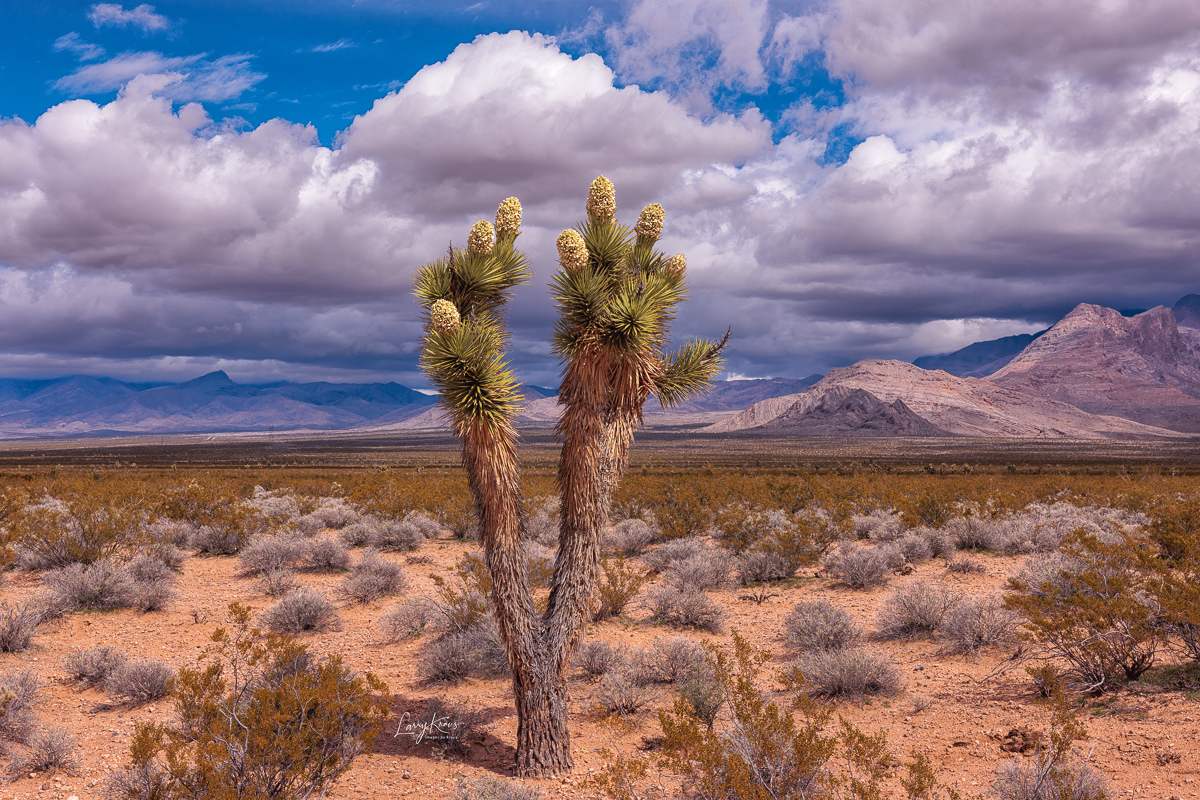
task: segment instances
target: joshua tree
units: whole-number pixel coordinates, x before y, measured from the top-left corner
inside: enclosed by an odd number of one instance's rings
[[[463,462],[476,505],[491,583],[493,609],[510,664],[518,716],[517,773],[527,777],[571,770],[566,671],[586,617],[599,561],[599,537],[608,515],[612,493],[627,464],[629,444],[642,421],[642,407],[652,393],[668,406],[704,391],[719,368],[724,342],[695,341],[667,354],[668,329],[674,310],[683,299],[684,256],[665,257],[654,249],[665,217],[657,203],[644,208],[633,231],[617,223],[613,184],[601,175],[590,185],[586,223],[557,237],[560,269],[552,281],[559,318],[552,342],[564,366],[559,398],[564,409],[556,430],[563,441],[557,480],[562,494],[560,535],[548,607],[538,614],[526,576],[516,431],[517,385],[502,356],[507,337],[501,313],[511,291],[530,277],[527,257],[515,248],[522,210],[516,197],[501,202],[494,227],[484,220],[472,227],[466,250],[451,249],[448,257],[422,267],[415,277],[416,295],[425,306],[427,335],[421,361],[461,442]]]

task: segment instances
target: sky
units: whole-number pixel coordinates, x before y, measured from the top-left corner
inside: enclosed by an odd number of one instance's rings
[[[281,380],[388,381],[425,388],[416,360],[422,334],[410,276],[514,194],[525,206],[521,245],[532,258],[535,276],[510,305],[511,363],[521,380],[553,387],[561,370],[548,347],[555,314],[547,293],[557,233],[581,221],[589,182],[600,173],[614,180],[620,219],[631,225],[644,204],[659,201],[668,212],[661,248],[687,256],[689,295],[673,330],[677,341],[732,331],[725,378],[801,377],[868,358],[910,359],[1049,326],[1081,301],[1127,309],[1166,305],[1200,289],[1200,3],[1190,0],[637,0],[603,3],[199,0],[142,4],[0,0],[6,30],[0,50],[0,377],[103,375],[138,381],[182,381],[219,368],[241,383]]]

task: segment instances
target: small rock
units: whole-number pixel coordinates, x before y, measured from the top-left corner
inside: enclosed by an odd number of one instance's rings
[[[411,775],[409,771],[405,770],[402,774],[401,778],[406,780],[411,779]]]

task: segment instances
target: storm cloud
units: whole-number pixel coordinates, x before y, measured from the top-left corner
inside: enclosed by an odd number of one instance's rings
[[[553,237],[582,218],[587,185],[600,172],[616,182],[621,218],[631,223],[644,203],[661,201],[669,213],[663,248],[688,254],[690,297],[675,328],[679,336],[716,336],[733,327],[728,374],[801,376],[866,357],[907,358],[1044,327],[1080,301],[1145,308],[1200,289],[1200,12],[1193,2],[949,2],[849,0],[811,5],[752,3],[740,19],[725,2],[634,3],[621,19],[594,23],[605,52],[570,56],[551,37],[516,32],[483,36],[454,50],[375,103],[325,148],[309,127],[278,119],[247,130],[213,121],[196,86],[254,75],[246,58],[174,60],[119,76],[118,58],[87,64],[63,81],[110,74],[124,87],[114,101],[73,100],[54,106],[34,122],[0,122],[0,372],[31,374],[46,365],[78,365],[117,376],[173,379],[186,366],[221,364],[236,378],[389,376],[422,386],[415,364],[419,330],[410,274],[514,193],[526,206],[522,244],[535,260],[535,285],[520,290],[512,308],[514,366],[527,381],[554,384],[557,369],[545,343],[554,319],[543,287],[554,266]],[[772,124],[751,105],[725,114],[695,99],[728,88],[786,87],[795,65],[816,60],[843,89],[843,102],[817,107],[801,96]],[[844,160],[825,156],[832,137],[849,135],[854,145]]]

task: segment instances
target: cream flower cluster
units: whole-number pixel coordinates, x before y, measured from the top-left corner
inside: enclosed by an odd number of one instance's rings
[[[520,232],[522,217],[522,207],[518,197],[508,197],[499,204],[495,219],[495,230],[498,236],[516,237]]]
[[[494,245],[494,232],[491,224],[485,220],[481,220],[474,224],[468,236],[468,252],[475,255],[491,255]]]
[[[449,300],[441,299],[434,302],[430,308],[430,323],[432,328],[440,334],[445,336],[455,333],[461,325],[460,315],[455,305]]]
[[[673,278],[678,279],[682,278],[686,269],[686,257],[682,254],[677,254],[668,259],[664,267],[665,272]]]
[[[660,204],[655,203],[646,206],[642,211],[635,226],[635,232],[640,240],[656,241],[662,233],[665,217],[665,211]]]
[[[615,188],[612,182],[601,174],[590,185],[586,208],[588,216],[603,222],[611,221],[616,216]]]
[[[586,244],[583,238],[575,229],[563,230],[556,240],[560,263],[568,273],[578,272],[587,266],[588,258]]]

